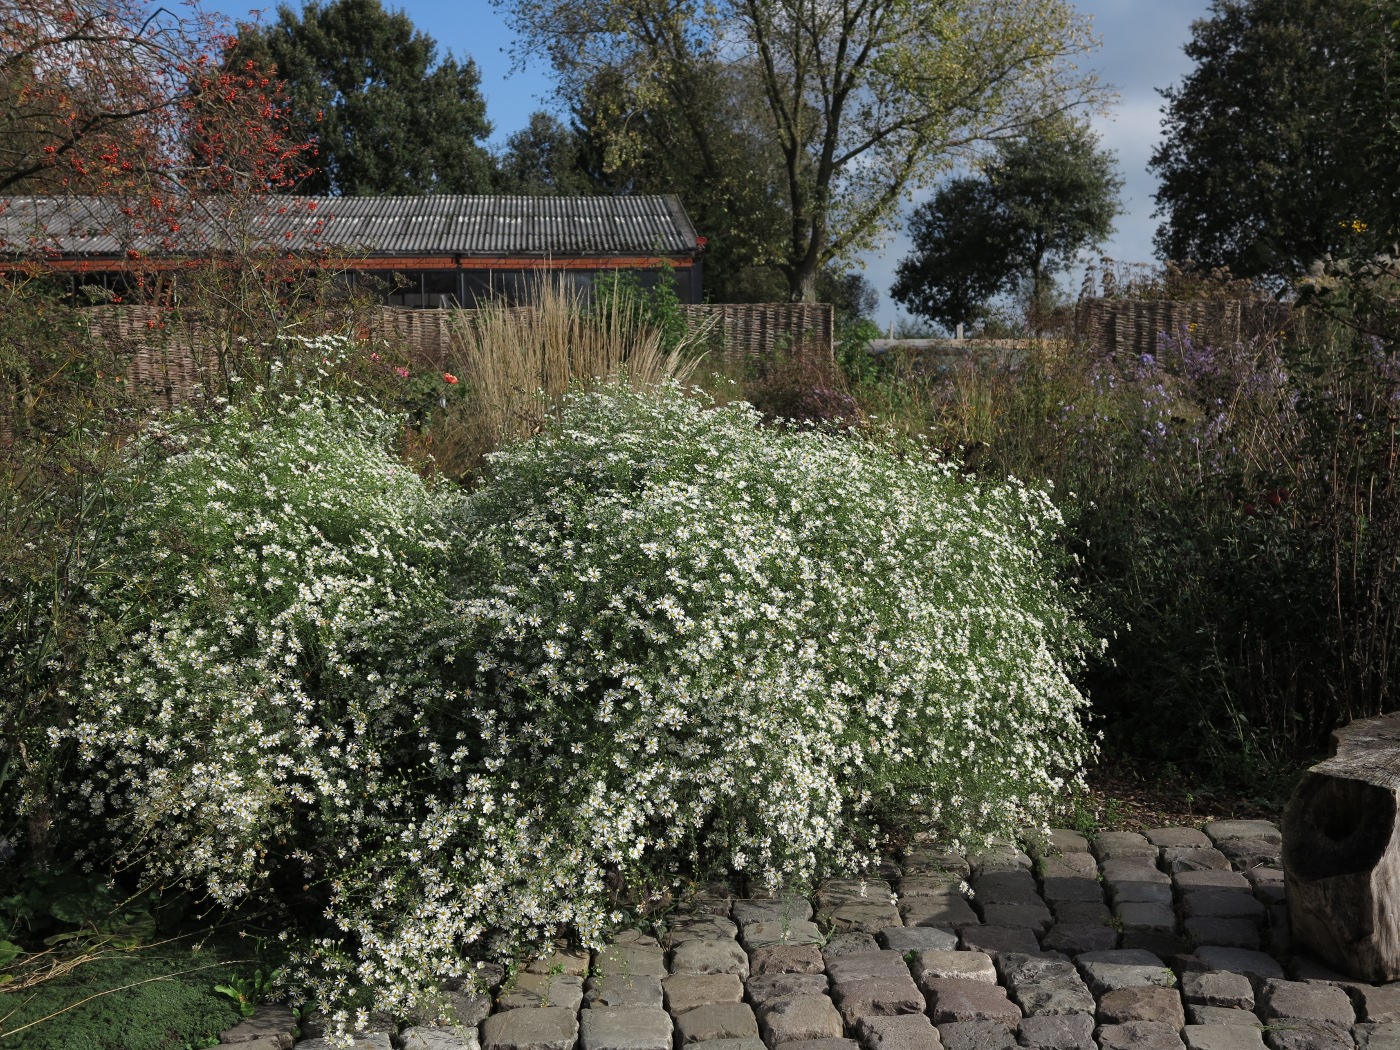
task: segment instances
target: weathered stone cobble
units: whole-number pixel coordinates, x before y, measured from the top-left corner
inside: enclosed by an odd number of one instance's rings
[[[530,963],[487,998],[445,988],[442,1003],[457,1025],[424,1025],[360,1036],[357,1045],[387,1050],[1013,1050],[1400,1050],[1400,983],[1380,986],[1354,981],[1291,951],[1278,828],[1262,821],[1214,821],[1201,828],[1169,827],[1087,836],[1065,829],[1026,843],[1001,842],[968,857],[920,844],[867,879],[829,880],[809,896],[789,893],[744,900],[723,884],[707,887],[688,912],[675,915],[661,937],[626,930],[593,955],[563,948]],[[294,1044],[291,1012],[270,1008],[223,1036],[244,1050],[285,1050]],[[303,1038],[296,1050],[325,1050],[324,1041]]]

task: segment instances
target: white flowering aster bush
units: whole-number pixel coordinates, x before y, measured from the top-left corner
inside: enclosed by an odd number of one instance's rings
[[[1055,553],[1059,518],[1043,492],[970,481],[923,455],[813,430],[766,428],[747,405],[716,407],[672,388],[647,394],[612,389],[569,397],[549,431],[492,456],[490,481],[468,498],[430,490],[384,451],[389,422],[371,411],[314,400],[270,421],[221,420],[163,459],[113,551],[113,582],[96,602],[119,627],[109,657],[89,670],[71,734],[89,765],[72,790],[75,804],[108,821],[122,858],[204,886],[221,901],[309,886],[321,916],[293,976],[352,1029],[368,1004],[401,1016],[421,1007],[433,977],[470,976],[475,959],[504,956],[567,925],[591,942],[618,918],[618,901],[717,866],[765,883],[794,882],[869,859],[880,809],[917,810],[951,839],[1039,824],[1089,751],[1072,674],[1091,640],[1079,623]]]

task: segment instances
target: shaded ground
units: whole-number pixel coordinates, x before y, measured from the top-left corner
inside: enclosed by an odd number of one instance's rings
[[[1278,820],[1297,780],[1307,765],[1247,784],[1222,780],[1208,780],[1168,764],[1153,765],[1121,760],[1105,760],[1088,772],[1090,797],[1079,804],[1078,811],[1066,814],[1073,824],[1091,823],[1100,830],[1136,830],[1172,826],[1197,826],[1211,819],[1263,819]]]

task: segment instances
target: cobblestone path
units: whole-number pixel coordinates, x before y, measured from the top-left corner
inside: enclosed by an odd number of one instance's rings
[[[1294,952],[1290,941],[1277,826],[1265,821],[1217,821],[1199,829],[1182,827],[1084,836],[1059,830],[1035,859],[1011,844],[969,857],[914,848],[867,881],[826,881],[814,895],[740,900],[719,892],[675,919],[662,940],[628,930],[597,955],[563,952],[537,961],[489,1000],[458,997],[459,1028],[413,1027],[361,1036],[356,1045],[383,1050],[841,1050],[1264,1050],[1400,1050],[1400,984],[1378,986],[1351,981]],[[292,1045],[287,1012],[272,1008],[224,1037],[249,1040],[240,1050],[284,1050]],[[298,1050],[326,1050],[328,1044],[314,1037],[296,1044]]]

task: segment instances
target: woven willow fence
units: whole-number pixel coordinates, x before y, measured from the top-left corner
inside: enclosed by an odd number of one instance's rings
[[[178,321],[153,306],[105,306],[83,310],[91,338],[124,353],[130,362],[126,381],[147,394],[157,404],[167,408],[186,400],[200,384],[201,370],[218,351],[217,329],[195,320]],[[768,356],[782,352],[831,356],[833,343],[833,308],[828,304],[705,304],[683,307],[688,325],[693,332],[711,325],[709,337],[721,355],[739,357]],[[455,333],[474,319],[476,311],[379,307],[358,334],[402,349],[416,366],[440,370],[448,362]],[[528,315],[529,307],[506,310],[506,315]]]
[[[1076,308],[1076,335],[1101,353],[1156,354],[1163,338],[1178,338],[1185,334],[1194,342],[1217,346],[1226,346],[1282,331],[1293,317],[1291,304],[1262,301],[1221,300],[1178,301],[1094,299],[1081,299]]]

